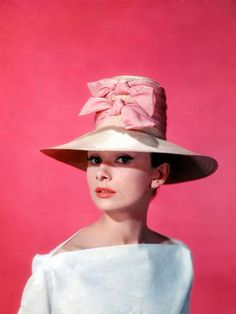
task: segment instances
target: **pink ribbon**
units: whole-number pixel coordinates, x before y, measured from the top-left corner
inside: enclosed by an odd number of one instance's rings
[[[91,83],[88,84],[88,85],[92,95],[85,104],[79,115],[83,115],[95,112],[97,113],[96,117],[96,124],[99,124],[108,117],[116,115],[121,115],[126,129],[141,129],[147,127],[151,127],[155,126],[155,122],[152,118],[155,107],[155,99],[154,88],[151,84],[144,80],[140,80],[127,81],[124,79],[106,79]]]

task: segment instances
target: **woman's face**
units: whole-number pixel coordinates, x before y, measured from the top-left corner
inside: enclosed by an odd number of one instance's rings
[[[152,185],[152,181],[155,174],[155,170],[151,165],[151,157],[149,153],[129,152],[104,152],[90,151],[88,155],[87,180],[91,196],[93,201],[98,208],[105,211],[116,210],[138,210],[147,209],[153,190]]]

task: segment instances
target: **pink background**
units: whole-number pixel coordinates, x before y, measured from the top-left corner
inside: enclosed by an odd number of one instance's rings
[[[182,239],[192,249],[195,266],[195,276],[191,304],[192,314],[236,314],[235,281],[236,268],[235,237],[235,129],[235,117],[236,9],[235,1],[167,1],[93,1],[1,0],[0,8],[0,81],[1,187],[1,249],[0,314],[16,313],[23,287],[30,273],[31,261],[34,254],[47,252],[78,229],[96,219],[100,215],[89,199],[84,175],[81,171],[48,158],[39,152],[40,148],[63,143],[90,129],[92,117],[77,118],[77,114],[89,94],[85,83],[106,77],[124,74],[143,75],[155,78],[166,88],[168,99],[168,139],[195,151],[215,157],[219,163],[219,169],[213,176],[195,182],[163,187],[150,208],[149,226],[172,237]]]

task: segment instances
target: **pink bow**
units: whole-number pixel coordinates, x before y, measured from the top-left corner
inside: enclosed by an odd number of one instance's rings
[[[93,97],[89,98],[82,109],[80,115],[96,112],[97,116],[96,123],[99,124],[107,117],[117,115],[121,115],[123,119],[124,124],[127,129],[141,129],[147,127],[153,127],[155,124],[152,118],[155,106],[155,100],[154,87],[149,86],[146,80],[135,80],[131,81],[112,79],[106,79],[88,84],[90,90]]]

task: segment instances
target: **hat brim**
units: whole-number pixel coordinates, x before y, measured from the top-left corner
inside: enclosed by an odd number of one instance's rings
[[[128,130],[118,127],[104,127],[79,137],[74,140],[62,145],[61,145],[40,150],[45,154],[55,159],[71,165],[85,171],[87,167],[87,151],[129,151],[155,153],[155,158],[169,163],[170,165],[170,173],[165,183],[168,184],[194,180],[205,177],[213,173],[218,167],[216,160],[208,156],[200,155],[168,141],[160,139],[150,134],[133,130]]]

